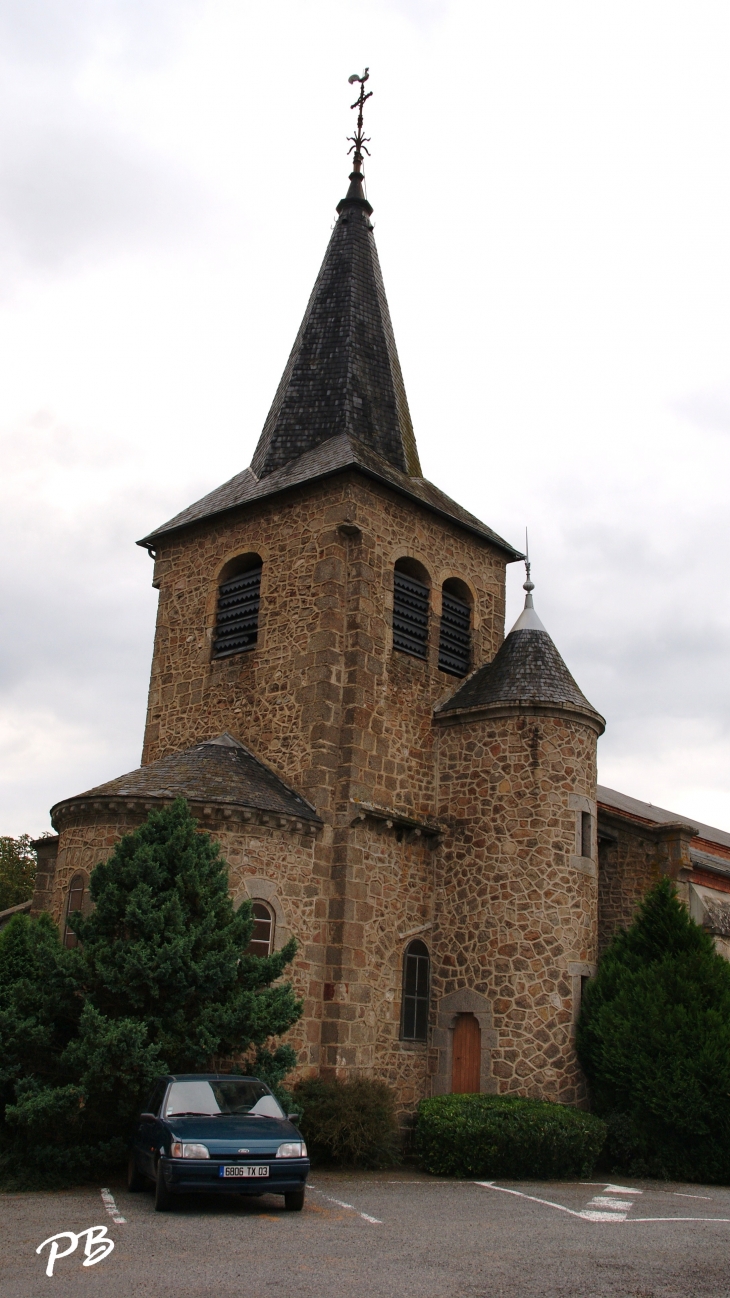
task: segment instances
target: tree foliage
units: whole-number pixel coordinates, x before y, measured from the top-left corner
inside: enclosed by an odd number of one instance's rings
[[[217,843],[198,830],[185,801],[179,799],[119,841],[111,856],[91,873],[90,892],[96,907],[88,917],[75,912],[68,920],[81,945],[65,950],[48,915],[33,921],[18,915],[0,935],[0,1171],[32,1183],[42,1174],[47,1183],[92,1172],[123,1156],[129,1127],[154,1077],[167,1071],[206,1071],[213,1056],[238,1056],[255,1047],[262,1070],[278,1081],[294,1060],[290,1048],[268,1049],[268,1039],[286,1032],[302,1011],[290,985],[278,980],[297,949],[293,940],[269,958],[246,954],[254,923],[250,902],[235,911],[228,893],[227,870]]]
[[[16,906],[32,898],[37,864],[37,860],[30,836],[24,833],[18,837],[0,836],[0,911]]]
[[[596,977],[587,984],[577,1035],[578,1052],[589,1081],[594,1109],[609,1122],[608,1159],[614,1170],[682,1179],[724,1182],[730,1180],[730,965],[716,952],[711,936],[692,920],[669,881],[664,879],[647,895],[631,928],[618,934],[600,962]]]

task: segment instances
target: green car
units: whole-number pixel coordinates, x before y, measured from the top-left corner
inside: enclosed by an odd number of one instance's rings
[[[293,1122],[297,1114],[286,1115],[266,1084],[256,1078],[225,1074],[172,1074],[158,1079],[136,1126],[128,1163],[128,1190],[139,1191],[151,1180],[155,1185],[155,1210],[166,1211],[173,1207],[176,1196],[187,1193],[242,1194],[259,1196],[265,1193],[283,1194],[286,1208],[297,1212],[303,1208],[306,1181],[310,1166],[305,1143]]]

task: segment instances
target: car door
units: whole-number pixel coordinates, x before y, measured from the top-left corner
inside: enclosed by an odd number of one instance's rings
[[[135,1138],[135,1149],[139,1170],[149,1176],[154,1177],[156,1172],[156,1158],[161,1138],[160,1125],[158,1120],[168,1088],[168,1082],[162,1079],[156,1085],[145,1107],[145,1114],[151,1115],[140,1120]]]

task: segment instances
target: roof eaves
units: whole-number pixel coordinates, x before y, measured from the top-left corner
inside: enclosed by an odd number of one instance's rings
[[[298,489],[310,482],[321,481],[345,472],[355,471],[382,483],[398,493],[416,501],[431,512],[446,519],[455,525],[487,541],[508,555],[508,563],[524,559],[523,553],[517,550],[486,525],[476,519],[472,522],[439,506],[419,493],[394,479],[389,473],[377,471],[374,467],[364,464],[354,456],[349,461],[315,470],[305,478],[274,485],[273,490],[256,493],[245,499],[229,504],[171,526],[165,525],[135,543],[154,555],[156,540],[229,513],[242,509],[273,496]],[[416,479],[421,482],[431,485],[427,479]]]

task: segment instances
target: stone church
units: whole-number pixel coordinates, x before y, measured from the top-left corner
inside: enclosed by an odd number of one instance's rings
[[[582,984],[595,969],[598,952],[653,880],[668,871],[721,946],[730,935],[730,836],[596,786],[596,745],[605,721],[577,686],[534,608],[528,575],[525,609],[505,639],[505,565],[523,559],[519,551],[422,476],[357,153],[322,266],[250,467],[146,536],[159,603],[141,768],[53,806],[55,837],[38,840],[40,863],[32,911],[50,910],[70,944],[67,913],[87,907],[89,873],[120,837],[178,794],[188,799],[200,824],[222,842],[234,902],[254,901],[254,951],[278,949],[293,933],[300,945],[291,976],[306,1008],[290,1035],[302,1075],[372,1075],[395,1086],[404,1113],[428,1094],[454,1091],[528,1094],[576,1105],[584,1100],[584,1085],[573,1046]]]

